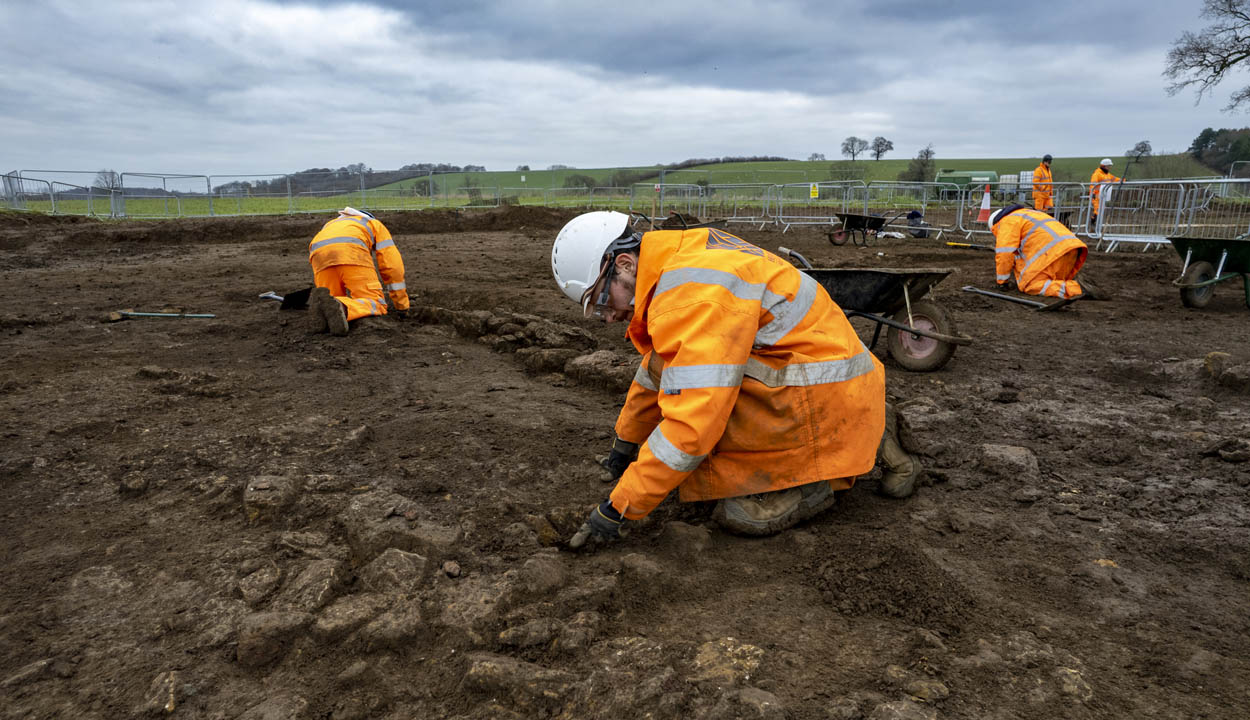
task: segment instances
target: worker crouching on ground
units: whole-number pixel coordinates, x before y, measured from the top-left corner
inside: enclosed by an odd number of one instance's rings
[[[409,299],[405,286],[403,260],[388,229],[369,213],[346,206],[336,218],[326,223],[309,244],[309,261],[314,272],[315,288],[310,297],[310,306],[317,320],[318,329],[339,336],[347,335],[350,321],[369,316],[387,315],[386,292],[395,310],[403,312],[409,309]]]
[[[1085,296],[1089,299],[1105,299],[1105,295],[1095,289],[1088,280],[1077,281],[1077,275],[1087,259],[1088,247],[1065,225],[1048,214],[1019,205],[1012,205],[994,212],[987,222],[996,239],[995,257],[996,279],[999,286],[1033,295],[1062,298]]]
[[[883,365],[866,349],[843,314],[821,285],[778,257],[716,228],[635,232],[627,214],[600,211],[579,215],[564,226],[553,244],[552,264],[556,282],[587,314],[609,322],[629,322],[627,335],[643,358],[617,422],[612,454],[605,463],[618,481],[609,498],[596,508],[570,544],[578,548],[590,537],[619,539],[624,521],[644,518],[676,487],[681,501],[719,501],[712,515],[726,529],[748,535],[772,535],[826,509],[835,502],[835,491],[851,488],[857,476],[871,471],[880,446],[888,469],[881,484],[884,494],[902,498],[911,494],[921,467],[897,445],[893,430],[887,434]]]

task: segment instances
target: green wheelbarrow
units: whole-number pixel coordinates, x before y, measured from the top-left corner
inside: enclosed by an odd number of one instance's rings
[[[1180,277],[1172,283],[1179,288],[1182,302],[1186,307],[1203,308],[1212,300],[1215,285],[1238,277],[1242,278],[1246,305],[1250,308],[1250,238],[1250,233],[1231,239],[1193,238],[1181,237],[1169,238],[1169,242],[1183,259],[1183,265]]]

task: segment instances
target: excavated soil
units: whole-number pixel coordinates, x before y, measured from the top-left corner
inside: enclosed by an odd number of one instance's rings
[[[737,539],[713,526],[708,507],[667,501],[620,544],[575,554],[561,543],[609,489],[598,470],[635,361],[621,331],[580,318],[550,280],[549,243],[568,213],[519,208],[477,213],[386,214],[406,261],[416,318],[366,320],[343,339],[311,332],[307,316],[256,296],[308,286],[305,245],[325,216],[117,223],[7,215],[0,236],[0,315],[4,582],[0,584],[0,717],[9,718],[680,718],[1245,718],[1250,711],[1250,314],[1235,283],[1220,287],[1208,309],[1185,310],[1170,284],[1180,263],[1170,251],[1092,254],[1086,271],[1115,297],[1050,314],[959,292],[963,284],[992,286],[992,255],[925,240],[884,240],[868,248],[831,246],[817,229],[733,231],[770,250],[784,243],[824,266],[958,268],[934,293],[973,342],[936,373],[909,373],[887,361],[888,384],[928,471],[914,498],[886,500],[867,477],[829,512],[773,539]],[[123,309],[216,314],[216,318],[107,320],[108,312]]]

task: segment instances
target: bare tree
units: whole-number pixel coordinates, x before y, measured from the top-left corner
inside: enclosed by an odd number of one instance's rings
[[[826,156],[822,153],[813,153],[808,156],[808,161],[826,161]]]
[[[1148,157],[1152,155],[1152,150],[1151,143],[1146,139],[1135,144],[1133,148],[1125,152],[1125,157],[1132,158],[1132,162],[1138,162],[1144,157]]]
[[[931,143],[918,152],[917,156],[910,161],[908,168],[898,175],[898,179],[903,181],[924,182],[929,181],[934,175],[934,162],[935,152]]]
[[[121,183],[120,176],[117,172],[112,170],[103,169],[98,171],[93,182],[93,187],[110,190],[121,188]]]
[[[858,156],[868,150],[869,146],[869,141],[853,136],[845,138],[841,146],[841,151],[844,156],[849,156],[853,163]]]
[[[1197,34],[1186,31],[1174,43],[1167,55],[1167,62],[1163,75],[1171,81],[1167,88],[1168,95],[1175,95],[1189,86],[1196,86],[1197,104],[1204,94],[1213,93],[1214,86],[1220,83],[1232,68],[1250,57],[1250,0],[1204,0],[1201,16],[1213,22]],[[1224,111],[1231,111],[1250,101],[1250,86],[1245,86],[1233,92]]]
[[[884,154],[894,149],[893,142],[881,136],[876,136],[871,143],[871,151],[875,160],[879,161]]]

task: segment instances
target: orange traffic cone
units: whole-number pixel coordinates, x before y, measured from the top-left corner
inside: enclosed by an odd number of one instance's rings
[[[977,220],[977,222],[988,222],[991,216],[991,206],[990,185],[986,184]]]

